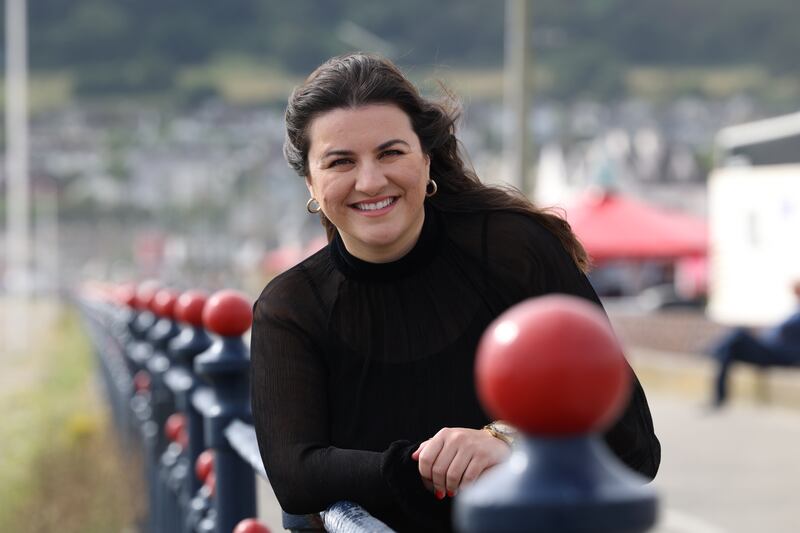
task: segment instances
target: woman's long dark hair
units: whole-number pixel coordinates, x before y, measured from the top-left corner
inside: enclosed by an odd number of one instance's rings
[[[309,177],[308,154],[310,142],[308,132],[311,121],[320,114],[337,108],[353,108],[370,104],[395,104],[408,115],[423,150],[430,158],[430,174],[438,186],[438,192],[427,200],[443,212],[474,212],[490,210],[500,210],[520,213],[532,217],[558,237],[581,270],[586,271],[589,266],[588,256],[564,219],[545,209],[536,208],[520,191],[511,187],[484,185],[471,168],[464,164],[459,152],[459,143],[455,135],[455,123],[459,115],[458,107],[450,103],[433,102],[422,97],[416,88],[393,63],[384,58],[362,53],[354,53],[331,58],[316,69],[290,96],[285,116],[286,130],[284,153],[289,165],[302,177]],[[323,225],[330,241],[336,230],[332,223],[320,212]]]

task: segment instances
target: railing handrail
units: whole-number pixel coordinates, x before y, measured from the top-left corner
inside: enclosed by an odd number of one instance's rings
[[[344,500],[336,502],[320,513],[325,530],[332,533],[390,533],[394,531],[356,503]],[[251,465],[255,473],[268,481],[268,477],[259,450],[254,426],[239,420],[233,420],[225,430],[225,435],[232,448],[247,462]],[[290,515],[289,523],[297,528],[299,523],[311,528],[315,525],[311,520],[302,515]]]
[[[355,503],[347,501],[340,501],[329,506],[327,510],[321,513],[325,530],[331,533],[391,533],[394,531],[385,524],[371,515],[364,509]]]
[[[226,438],[232,447],[246,462],[250,464],[256,474],[268,481],[268,476],[264,467],[259,450],[254,426],[237,419],[231,422],[224,431]]]
[[[121,320],[123,307],[100,298],[77,295],[74,299],[76,306],[83,314],[91,340],[100,359],[101,367],[110,370],[109,366],[115,367],[114,378],[110,375],[103,376],[115,386],[115,390],[107,389],[112,403],[117,406],[114,410],[114,416],[126,418],[127,405],[133,397],[137,396],[133,383],[134,370],[125,365],[123,351],[128,351],[122,344],[114,323]],[[293,530],[323,530],[339,533],[364,533],[369,532],[390,533],[394,531],[354,502],[340,501],[333,504],[319,514],[303,515],[291,515],[284,512],[284,526]],[[253,475],[270,482],[261,458],[254,426],[246,421],[236,418],[223,429],[223,436],[233,450],[252,469]],[[204,383],[196,388],[191,395],[191,406],[201,413],[208,411],[214,399],[214,394],[209,385]],[[139,423],[151,426],[151,432],[162,434],[163,428],[154,423],[148,413]],[[171,377],[173,367],[164,373],[164,387],[174,389]],[[150,339],[144,337],[136,342],[143,347],[150,346]],[[127,318],[135,318],[141,311],[133,311]],[[121,387],[120,381],[123,377],[129,386]],[[106,353],[118,348],[119,354]],[[193,369],[182,369],[186,371],[196,375]],[[149,399],[138,398],[149,405]],[[150,485],[150,493],[157,489]],[[115,345],[110,347],[109,341]]]

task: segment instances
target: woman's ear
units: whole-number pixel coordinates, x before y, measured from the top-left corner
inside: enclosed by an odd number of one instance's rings
[[[305,182],[306,186],[310,193],[311,197],[314,197],[314,193],[312,184],[310,176],[306,176],[305,178]]]

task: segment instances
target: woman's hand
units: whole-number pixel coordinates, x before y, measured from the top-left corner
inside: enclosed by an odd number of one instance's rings
[[[445,495],[454,496],[461,486],[467,485],[475,480],[487,469],[505,460],[511,452],[510,446],[483,430],[463,428],[443,428],[434,437],[423,442],[412,455],[412,459],[418,461],[420,474],[427,488],[430,483],[437,498],[442,499]]]

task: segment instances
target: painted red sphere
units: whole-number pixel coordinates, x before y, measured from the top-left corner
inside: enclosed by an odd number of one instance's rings
[[[134,285],[130,284],[122,284],[116,288],[115,293],[116,300],[120,305],[124,305],[131,308],[135,307],[136,299],[136,289]]]
[[[207,476],[203,482],[203,483],[209,490],[211,497],[215,497],[216,483],[216,473],[212,470]]]
[[[140,310],[151,310],[151,305],[156,293],[160,287],[157,281],[149,280],[139,284],[136,291],[136,296],[137,308]]]
[[[195,326],[199,327],[203,325],[202,313],[208,297],[207,292],[200,290],[187,290],[179,296],[175,306],[175,318],[179,321]]]
[[[151,381],[150,376],[148,372],[144,370],[140,370],[136,372],[133,378],[134,387],[137,393],[141,392],[150,391]]]
[[[208,299],[202,313],[203,323],[207,329],[221,336],[241,336],[249,329],[252,323],[252,310],[250,301],[245,295],[237,291],[227,289],[216,292]]]
[[[477,390],[483,405],[493,417],[507,421],[526,433],[547,436],[570,436],[601,430],[614,421],[628,398],[631,380],[630,371],[612,328],[599,307],[580,298],[564,295],[549,295],[522,302],[502,314],[488,327],[479,344],[476,362]]]
[[[200,481],[204,482],[213,470],[214,458],[213,450],[207,449],[200,453],[197,458],[195,464],[195,474]]]
[[[238,523],[234,528],[233,533],[270,533],[270,530],[264,525],[253,518],[247,518]]]
[[[154,296],[151,306],[153,313],[162,318],[173,319],[176,302],[178,298],[178,293],[171,289],[160,289]]]
[[[180,413],[173,413],[166,420],[164,428],[165,434],[170,442],[177,442],[181,437],[181,433],[185,431],[186,423],[186,416]]]

